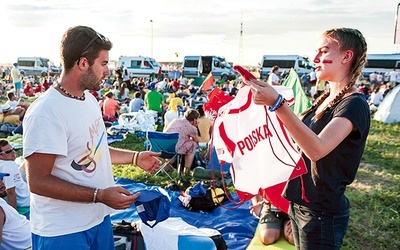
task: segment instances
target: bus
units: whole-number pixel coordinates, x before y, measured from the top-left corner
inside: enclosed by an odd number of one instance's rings
[[[43,77],[49,75],[53,76],[61,73],[61,68],[56,66],[55,65],[50,59],[42,57],[18,57],[17,61],[19,70],[21,71],[21,74],[26,76],[31,75],[41,76]]]
[[[368,79],[369,81],[369,75],[374,72],[378,73],[382,73],[387,76],[389,72],[393,70],[394,69],[400,69],[400,53],[395,53],[397,54],[367,54],[367,62],[365,68],[364,68],[362,73],[364,78]]]
[[[261,62],[260,79],[267,79],[272,67],[276,65],[279,66],[279,73],[283,72],[284,70],[288,71],[292,68],[294,68],[300,77],[303,74],[308,74],[314,70],[314,65],[309,61],[307,57],[298,55],[263,55]]]
[[[128,76],[136,78],[141,77],[148,77],[157,76],[158,72],[161,67],[161,66],[154,58],[142,56],[120,56],[118,60],[118,64],[121,68],[122,65],[125,69],[127,69]]]
[[[237,73],[227,61],[223,57],[215,56],[201,56],[197,55],[195,56],[185,56],[183,64],[183,76],[189,78],[195,78],[201,76],[207,76],[211,71],[213,77],[218,79],[227,80],[235,80],[237,76]]]

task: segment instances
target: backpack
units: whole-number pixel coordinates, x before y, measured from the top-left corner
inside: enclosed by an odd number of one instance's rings
[[[225,193],[223,188],[217,186],[213,186],[211,181],[200,181],[186,189],[185,195],[191,198],[188,203],[184,205],[184,206],[191,211],[196,211],[211,212],[223,202],[228,200],[227,194]]]
[[[216,245],[217,250],[227,250],[228,248],[226,242],[223,238],[222,235],[216,235],[209,237],[214,241],[215,247]]]
[[[114,238],[114,242],[115,250],[145,250],[145,245],[143,237],[141,232],[137,228],[135,223],[129,223],[123,220],[119,223],[113,223],[112,226]]]

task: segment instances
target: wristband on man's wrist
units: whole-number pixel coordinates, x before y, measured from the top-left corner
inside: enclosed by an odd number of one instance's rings
[[[99,190],[99,188],[97,188],[94,190],[93,197],[93,203],[96,203],[97,199],[97,195]]]
[[[137,166],[138,156],[139,156],[139,152],[135,152],[132,159],[132,164],[135,166]]]

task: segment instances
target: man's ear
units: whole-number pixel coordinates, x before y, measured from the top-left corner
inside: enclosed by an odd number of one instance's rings
[[[78,66],[80,67],[78,68],[85,69],[89,67],[89,63],[87,59],[88,58],[82,57],[79,62]]]

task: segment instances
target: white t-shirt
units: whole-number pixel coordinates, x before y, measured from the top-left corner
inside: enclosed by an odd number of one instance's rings
[[[125,88],[123,93],[121,93],[121,98],[119,99],[124,100],[128,98],[129,98],[129,89],[127,88]]]
[[[2,233],[2,240],[0,244],[0,249],[26,249],[31,247],[31,233],[29,221],[27,220],[25,216],[20,215],[14,208],[7,204],[4,200],[0,198],[0,206],[3,210],[5,215],[5,222],[3,226]]]
[[[168,83],[164,80],[159,82],[155,85],[158,87],[155,87],[159,90],[165,90],[167,84]]]
[[[175,111],[168,110],[164,115],[164,124],[165,128],[164,126],[165,129],[169,123],[170,124],[172,121],[173,120],[179,118],[179,113],[177,112],[173,112]]]
[[[399,73],[395,71],[391,71],[389,74],[390,82],[396,82],[398,74]]]
[[[52,172],[52,175],[69,182],[88,187],[105,188],[116,185],[114,183],[106,131],[99,106],[94,96],[85,90],[86,99],[82,101],[63,96],[55,88],[50,88],[30,105],[23,122],[24,130],[23,138],[24,142],[23,154],[25,158],[34,153],[57,154]],[[68,234],[86,230],[101,223],[106,215],[110,214],[114,210],[102,203],[83,203],[66,201],[42,196],[32,193],[31,198],[31,216],[32,232],[42,236],[55,236]]]
[[[12,111],[16,110],[15,109],[19,104],[19,102],[15,100],[15,101],[8,100],[6,103],[7,104],[9,104],[11,108]]]
[[[268,78],[267,82],[271,85],[273,85],[273,82],[276,83],[280,84],[279,83],[280,79],[279,78],[275,73],[271,73]]]
[[[13,80],[13,84],[14,83],[22,81],[20,79],[20,72],[18,68],[14,68],[11,71],[11,75]]]
[[[158,223],[155,227],[151,228],[143,223],[142,221],[136,221],[142,233],[146,243],[146,249],[156,249],[171,250],[182,249],[179,247],[179,238],[185,236],[203,236],[205,237],[202,242],[205,241],[210,240],[210,234],[205,230],[201,230],[191,225],[184,221],[179,217],[170,217],[164,221]],[[214,231],[214,235],[217,235],[218,231],[213,230],[209,232]],[[203,247],[199,246],[198,249],[206,249]]]
[[[374,104],[375,106],[379,106],[383,99],[383,94],[379,91],[375,93],[374,91],[371,95],[370,102]]]
[[[129,74],[127,70],[128,69],[124,69],[123,74],[123,80],[124,82],[129,80],[130,78]]]
[[[27,184],[23,179],[18,168],[18,166],[15,162],[10,160],[8,161],[0,160],[0,172],[7,173],[11,174],[9,175],[11,176],[5,176],[3,179],[7,189],[14,187],[15,187],[16,196],[17,202],[17,207],[29,207],[30,205],[30,192]]]
[[[383,80],[383,75],[382,74],[378,74],[377,76],[377,80],[378,82],[382,82]]]

